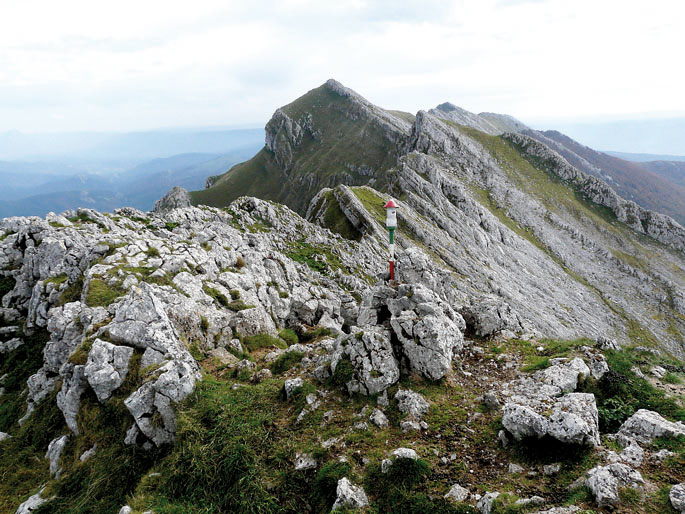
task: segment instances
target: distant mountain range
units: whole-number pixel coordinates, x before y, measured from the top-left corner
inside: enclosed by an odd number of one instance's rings
[[[222,154],[206,153],[186,153],[140,163],[126,170],[111,170],[101,173],[79,170],[72,166],[49,163],[0,162],[0,180],[4,186],[0,192],[0,217],[37,215],[42,216],[51,211],[56,212],[79,207],[88,207],[108,212],[117,207],[130,206],[144,210],[151,209],[155,201],[164,195],[172,186],[179,185],[190,190],[204,187],[207,176],[223,173],[233,165],[246,159],[259,149],[260,144],[249,144]],[[98,169],[95,164],[89,169]]]

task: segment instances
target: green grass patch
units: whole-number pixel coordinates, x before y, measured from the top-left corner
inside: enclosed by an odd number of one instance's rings
[[[251,336],[243,336],[242,341],[243,345],[250,351],[254,351],[258,349],[275,347],[278,348],[283,349],[287,348],[286,343],[282,340],[269,334],[264,333]]]
[[[79,277],[76,281],[68,285],[67,287],[62,293],[59,300],[59,305],[63,305],[70,302],[80,301],[82,294],[84,283],[83,277]]]
[[[667,372],[663,377],[661,380],[665,383],[672,384],[680,384],[682,383],[682,379],[678,374],[671,372]]]
[[[99,306],[106,307],[113,303],[118,298],[126,294],[126,291],[119,285],[111,285],[101,279],[92,278],[89,283],[85,301],[88,306],[93,307],[97,307]]]
[[[298,263],[305,264],[313,270],[321,273],[326,274],[339,269],[345,269],[338,256],[334,254],[331,248],[320,245],[314,245],[303,240],[289,243],[289,248],[285,255]]]
[[[272,462],[277,453],[274,448],[274,423],[277,418],[279,403],[274,401],[279,387],[272,381],[252,387],[245,387],[232,391],[229,384],[206,378],[185,402],[179,416],[179,428],[176,446],[173,452],[157,469],[162,475],[156,490],[156,500],[148,507],[160,512],[155,506],[163,497],[172,502],[180,501],[204,512],[248,512],[261,513],[282,512],[274,490],[268,487],[263,463]]]
[[[606,351],[606,357],[610,370],[598,381],[589,378],[581,387],[583,391],[595,394],[599,415],[600,430],[604,432],[615,432],[626,419],[639,409],[646,409],[655,411],[667,418],[679,421],[685,421],[685,410],[674,399],[666,397],[663,391],[658,390],[646,380],[635,375],[631,370],[640,359],[632,350]]]
[[[527,364],[520,369],[525,372],[533,372],[539,370],[545,369],[551,365],[549,357],[529,357],[527,360]]]
[[[305,354],[303,352],[291,351],[280,356],[270,365],[270,369],[273,374],[281,374],[288,370],[298,363],[304,358]]]
[[[348,355],[347,354],[343,354],[336,366],[335,370],[332,375],[328,378],[327,383],[330,387],[344,388],[347,383],[354,377],[355,369]]]
[[[299,339],[296,332],[293,330],[288,328],[279,330],[279,337],[286,342],[288,346],[291,346],[299,343]]]
[[[56,276],[52,277],[49,278],[44,281],[44,285],[53,284],[56,286],[58,286],[66,282],[68,278],[67,273],[63,273]]]

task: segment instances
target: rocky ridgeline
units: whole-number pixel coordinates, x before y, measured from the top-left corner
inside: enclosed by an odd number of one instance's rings
[[[387,390],[397,384],[402,376],[419,376],[432,382],[451,378],[463,365],[474,343],[464,339],[464,331],[483,336],[535,338],[535,324],[516,315],[509,305],[494,297],[467,298],[454,287],[455,278],[421,249],[408,247],[398,255],[399,284],[389,284],[371,277],[383,275],[386,264],[374,236],[351,242],[308,222],[283,206],[251,198],[238,199],[226,210],[189,207],[186,193],[175,188],[148,214],[126,208],[109,215],[86,209],[40,218],[12,218],[1,221],[0,268],[16,283],[2,298],[3,335],[46,331],[50,337],[43,349],[43,365],[27,382],[26,408],[21,424],[57,389],[56,402],[72,434],[56,437],[45,450],[53,478],[61,475],[60,457],[70,438],[78,436],[80,401],[90,389],[102,405],[111,401],[130,373],[138,373],[141,381],[123,401],[133,423],[121,437],[127,444],[149,449],[174,443],[177,405],[191,393],[203,377],[192,347],[200,348],[227,367],[245,371],[255,383],[271,376],[270,370],[243,358],[245,338],[267,334],[275,338],[286,326],[303,334],[315,327],[339,334],[309,345],[295,344],[286,349],[273,349],[262,358],[267,365],[294,351],[304,355],[296,376],[285,381],[285,398],[291,398],[307,379],[324,385],[337,378],[349,393],[376,396],[378,408],[361,411],[355,430],[389,427]],[[625,449],[619,453],[603,449],[599,434],[595,395],[576,391],[586,378],[600,379],[609,369],[600,350],[584,347],[582,357],[553,359],[549,368],[501,384],[484,399],[489,408],[502,411],[500,442],[506,448],[517,441],[554,440],[559,445],[599,447],[604,462],[580,477],[575,486],[590,489],[599,507],[618,506],[620,488],[631,487],[641,490],[650,486],[637,469],[648,452],[639,445],[648,445],[656,437],[685,435],[685,426],[667,421],[654,412],[642,410],[626,421],[614,437]],[[405,432],[421,434],[431,429],[425,418],[431,403],[414,391],[400,388],[393,398],[404,417],[399,427]],[[367,492],[344,477],[338,481],[335,508],[368,506]],[[473,502],[482,513],[489,513],[500,493],[480,495],[454,483],[445,498]],[[333,402],[328,392],[308,394],[298,422]],[[382,464],[386,473],[396,459],[418,459],[414,449],[398,448]],[[311,454],[297,454],[295,469],[305,471],[320,465]],[[16,511],[26,513],[50,500],[37,492]],[[359,211],[359,227],[375,225],[351,196],[348,208]],[[24,344],[20,335],[2,344],[3,353],[14,351]],[[544,513],[578,512],[576,507],[556,507]],[[546,499],[535,497],[524,500],[533,505],[544,505]],[[98,451],[97,444],[82,455],[83,461]],[[679,488],[673,487],[673,505],[677,505]],[[339,440],[321,443],[335,449]]]
[[[564,338],[611,336],[623,343],[630,341],[659,345],[680,357],[685,350],[678,334],[685,332],[685,258],[679,249],[682,228],[669,218],[655,213],[637,212],[640,208],[617,197],[605,184],[574,169],[579,182],[600,188],[617,201],[616,220],[624,220],[630,211],[646,221],[635,232],[618,221],[604,221],[597,212],[579,202],[571,191],[519,157],[511,161],[532,176],[522,178],[511,171],[509,162],[492,156],[517,152],[513,135],[481,140],[427,113],[419,112],[412,130],[409,153],[400,158],[397,169],[388,174],[390,195],[401,199],[398,214],[402,224],[397,243],[403,247],[425,246],[438,264],[455,272],[460,279],[451,281],[459,304],[474,303],[474,310],[500,312],[520,331]],[[335,203],[346,218],[361,232],[382,241],[387,236],[368,199],[385,197],[365,188],[343,186],[321,192],[312,203],[307,217],[322,224],[330,205]],[[559,178],[569,166],[548,149],[546,165]],[[639,236],[645,231],[672,248],[667,249],[657,241]],[[588,193],[600,205],[608,204]],[[663,319],[653,313],[662,311]]]

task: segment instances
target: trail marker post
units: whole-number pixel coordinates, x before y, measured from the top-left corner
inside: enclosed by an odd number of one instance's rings
[[[397,219],[396,212],[398,207],[392,198],[383,206],[386,210],[386,227],[389,232],[389,253],[390,257],[389,260],[390,280],[394,280],[395,263],[394,256],[394,232],[397,227]]]

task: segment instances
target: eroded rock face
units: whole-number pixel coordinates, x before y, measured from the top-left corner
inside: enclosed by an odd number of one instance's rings
[[[551,437],[565,444],[596,446],[600,444],[597,407],[594,395],[586,393],[563,392],[574,391],[580,377],[589,375],[590,371],[581,359],[576,358],[569,362],[558,364],[535,373],[534,377],[524,377],[507,384],[503,392],[510,399],[504,404],[502,425],[518,441],[533,438]]]
[[[598,508],[614,508],[620,504],[619,489],[623,487],[629,487],[637,489],[641,489],[644,484],[644,480],[638,471],[634,470],[625,464],[616,463],[605,466],[599,466],[594,468],[587,472],[585,483],[592,493],[596,500]]]
[[[117,346],[99,339],[96,339],[92,346],[84,372],[85,376],[100,402],[104,402],[108,400],[114,391],[121,386],[125,379],[129,369],[129,362],[133,354],[134,348],[127,346]]]
[[[190,195],[186,189],[175,185],[163,198],[154,203],[153,212],[160,213],[179,208],[191,207]]]
[[[379,327],[365,327],[363,331],[357,331],[353,336],[341,336],[336,343],[336,349],[331,365],[333,374],[343,358],[349,359],[354,369],[354,374],[351,380],[347,382],[347,388],[349,392],[370,395],[378,394],[397,382],[400,376],[400,371],[398,362],[394,355],[389,332]]]

